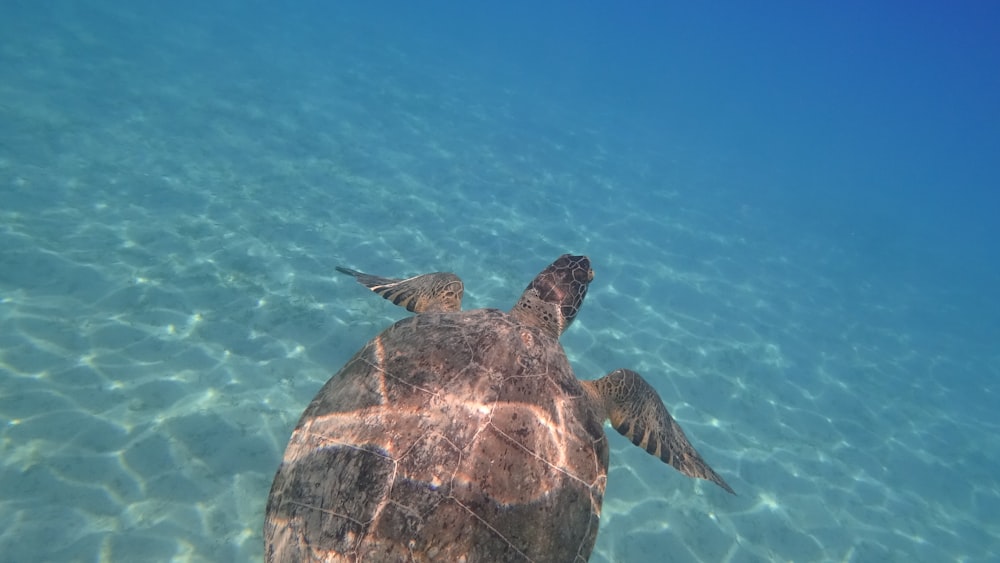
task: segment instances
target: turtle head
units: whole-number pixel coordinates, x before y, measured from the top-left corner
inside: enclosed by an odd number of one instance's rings
[[[594,275],[588,257],[567,254],[560,257],[541,272],[528,286],[510,313],[514,318],[523,323],[537,326],[557,337],[568,327],[577,315]]]

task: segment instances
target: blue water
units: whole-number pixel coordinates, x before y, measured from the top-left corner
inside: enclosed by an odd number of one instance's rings
[[[1000,42],[1000,9],[990,2],[706,4],[514,3],[135,2],[3,2],[0,12],[0,561],[260,561],[263,512],[271,480],[297,417],[319,388],[364,342],[405,312],[366,294],[332,268],[339,264],[392,277],[450,269],[466,282],[465,307],[510,306],[533,275],[563,252],[588,253],[597,272],[588,302],[562,341],[580,378],[594,378],[620,366],[639,370],[653,383],[699,450],[740,496],[685,478],[613,434],[612,466],[594,561],[994,561],[1000,559],[1000,353],[1000,220]]]

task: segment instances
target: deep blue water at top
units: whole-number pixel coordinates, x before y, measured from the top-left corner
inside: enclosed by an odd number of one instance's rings
[[[201,23],[196,40],[206,49],[193,55],[177,54],[188,71],[223,80],[228,73],[285,71],[288,82],[261,82],[260,96],[294,96],[295,82],[315,73],[335,73],[337,24],[345,21],[371,44],[358,48],[398,50],[413,62],[412,84],[433,95],[443,76],[459,76],[479,89],[486,103],[492,94],[514,89],[525,106],[517,116],[527,128],[574,124],[602,126],[616,142],[651,149],[681,144],[692,158],[676,164],[710,174],[750,202],[774,209],[791,225],[804,224],[848,237],[854,232],[877,233],[926,258],[979,264],[979,275],[997,276],[985,263],[996,263],[996,156],[1000,147],[1000,110],[995,102],[1000,84],[995,72],[1000,50],[992,34],[1000,9],[986,2],[963,2],[945,9],[933,2],[877,5],[859,1],[819,7],[788,1],[762,6],[663,6],[655,2],[637,2],[625,7],[598,2],[510,3],[494,6],[440,2],[374,4],[302,2],[279,6],[268,2],[202,4],[182,2],[166,7],[144,7],[142,24],[131,28],[84,5],[65,5],[61,17],[77,17],[105,42],[102,49],[121,50],[140,60],[157,35]],[[6,26],[15,31],[45,24],[52,14],[23,1],[6,5]],[[113,54],[93,45],[79,54],[97,59]]]
[[[433,97],[445,76],[460,77],[488,104],[510,89],[519,94],[515,117],[523,127],[599,126],[615,142],[656,152],[661,147],[684,147],[673,169],[706,176],[738,193],[748,203],[774,211],[778,228],[810,228],[863,245],[875,242],[915,269],[905,274],[942,283],[996,282],[998,186],[995,160],[1000,151],[999,77],[992,70],[1000,60],[1000,48],[992,34],[1000,18],[1000,8],[985,2],[964,2],[945,8],[935,2],[873,4],[859,1],[824,6],[779,1],[768,5],[703,5],[665,6],[653,1],[620,6],[597,2],[458,4],[448,2],[345,4],[328,3],[173,5],[158,20],[166,28],[193,20],[208,20],[206,41],[219,56],[185,61],[209,75],[243,69],[284,67],[292,81],[314,73],[337,73],[330,53],[339,22],[348,21],[373,51],[383,46],[405,54],[414,75],[403,78]],[[148,29],[125,30],[119,40],[140,52]],[[292,83],[262,84],[276,96],[290,96],[296,86]],[[111,38],[123,29],[105,29]]]

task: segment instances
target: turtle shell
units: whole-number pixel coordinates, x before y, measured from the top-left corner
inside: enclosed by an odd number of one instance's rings
[[[608,463],[608,448],[600,417],[587,400],[558,340],[537,328],[520,324],[501,310],[485,309],[463,312],[425,313],[397,322],[363,347],[317,394],[295,428],[269,495],[265,525],[266,561],[587,561],[596,537]]]

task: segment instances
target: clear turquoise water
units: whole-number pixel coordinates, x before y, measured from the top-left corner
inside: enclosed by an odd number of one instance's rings
[[[882,50],[864,12],[844,52],[824,50],[822,33],[802,49],[780,49],[782,40],[810,38],[802,9],[786,7],[788,36],[761,31],[761,46],[746,44],[733,14],[688,11],[605,15],[588,3],[572,14],[514,4],[510,11],[385,4],[376,8],[183,3],[156,10],[124,2],[5,3],[0,20],[0,552],[2,561],[253,561],[262,557],[261,525],[268,489],[293,424],[318,388],[365,341],[403,314],[332,271],[339,264],[394,277],[450,269],[466,281],[466,307],[509,306],[536,272],[563,252],[588,253],[598,272],[585,308],[563,341],[578,374],[587,379],[627,366],[650,378],[700,451],[740,494],[736,497],[679,475],[616,436],[596,561],[989,561],[1000,551],[998,302],[996,170],[984,165],[997,143],[997,112],[984,102],[1000,88],[977,72],[997,51],[966,60],[965,82],[911,88],[902,78],[929,75],[976,44],[983,17],[961,20],[960,42],[901,36]],[[870,53],[903,57],[880,79],[877,65],[846,74],[859,82],[827,93],[819,67],[837,71]],[[644,51],[661,25],[678,34]],[[906,40],[933,42],[907,60]],[[758,62],[754,50],[791,54]]]

